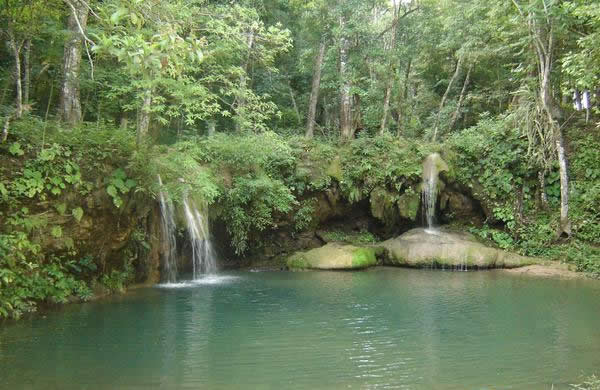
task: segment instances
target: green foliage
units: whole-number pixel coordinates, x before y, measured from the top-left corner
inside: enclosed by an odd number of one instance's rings
[[[528,173],[525,157],[527,146],[525,142],[512,127],[508,117],[488,118],[483,117],[476,126],[456,134],[449,139],[448,144],[453,153],[449,157],[449,162],[454,168],[453,172],[457,180],[465,185],[473,187],[474,183],[482,187],[472,189],[492,206],[498,209],[494,211],[499,219],[507,222],[513,219],[506,207],[511,203],[516,189],[524,185],[527,178]]]
[[[340,182],[340,187],[349,201],[356,202],[366,198],[375,187],[388,188],[397,192],[401,192],[421,180],[422,162],[425,156],[433,151],[433,146],[404,139],[396,139],[387,135],[373,138],[361,138],[351,143],[341,154],[341,164],[343,168],[343,176]]]
[[[133,280],[134,274],[134,270],[132,264],[128,261],[121,270],[117,269],[113,269],[109,272],[105,273],[101,276],[100,281],[107,289],[114,293],[119,292],[123,292],[126,286]]]
[[[575,384],[571,385],[571,388],[577,390],[600,390],[600,378],[595,375],[593,375],[584,380],[583,383],[579,384]]]
[[[352,244],[358,246],[363,245],[374,244],[379,240],[373,234],[365,230],[358,232],[349,232],[338,230],[333,231],[326,231],[321,233],[322,238],[328,242],[342,242]]]
[[[91,292],[86,283],[81,279],[86,271],[95,269],[95,264],[91,263],[89,258],[83,258],[77,261],[51,255],[45,258],[40,251],[40,246],[30,241],[25,233],[16,233],[12,234],[0,234],[0,318],[18,318],[25,313],[36,311],[39,302],[54,303],[64,303],[73,296],[83,300],[91,298]]]
[[[480,228],[474,227],[469,228],[470,232],[475,234],[479,237],[485,240],[491,240],[494,244],[503,249],[514,249],[515,242],[510,234],[504,231],[497,229],[491,228],[487,225],[485,225]]]
[[[123,205],[123,201],[122,196],[126,195],[131,190],[136,186],[136,181],[128,177],[125,171],[121,168],[117,168],[108,179],[106,190],[107,194],[112,198],[115,207],[119,208]]]

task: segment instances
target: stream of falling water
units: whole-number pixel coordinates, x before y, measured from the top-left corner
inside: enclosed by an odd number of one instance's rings
[[[176,255],[177,253],[175,231],[176,231],[176,226],[174,218],[174,210],[173,203],[167,198],[163,189],[163,184],[160,175],[158,177],[159,184],[161,189],[159,193],[162,232],[163,236],[161,240],[161,249],[163,260],[163,276],[164,282],[171,283],[175,283],[177,278],[177,268]]]
[[[199,279],[202,275],[213,274],[217,271],[213,246],[210,238],[210,234],[207,215],[198,209],[192,200],[191,201],[186,194],[183,199],[184,211],[186,221],[188,228],[188,233],[192,248],[193,272],[193,279]]]
[[[423,164],[423,180],[421,196],[422,196],[422,211],[427,227],[426,232],[435,234],[435,226],[434,228],[435,220],[436,204],[438,193],[438,176],[439,174],[437,161],[441,159],[440,155],[437,153],[433,153],[426,158]]]

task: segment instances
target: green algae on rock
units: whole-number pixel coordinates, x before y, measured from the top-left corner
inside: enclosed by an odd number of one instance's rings
[[[369,247],[359,247],[351,245],[336,243],[329,243],[321,247],[302,252],[298,252],[288,257],[286,263],[289,268],[294,270],[301,269],[347,270],[356,269],[364,269],[376,265],[376,249]]]

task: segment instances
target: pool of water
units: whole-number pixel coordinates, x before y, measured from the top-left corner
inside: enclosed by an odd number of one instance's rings
[[[0,388],[67,389],[146,389],[150,388],[231,389],[324,389],[335,388],[472,389],[566,389],[585,375],[600,372],[600,283],[594,281],[537,279],[498,272],[452,272],[378,268],[363,272],[236,272],[191,283],[142,289],[126,295],[92,303],[69,306],[54,312],[0,327]]]

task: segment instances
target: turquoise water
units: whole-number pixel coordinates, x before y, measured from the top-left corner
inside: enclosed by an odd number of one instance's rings
[[[76,305],[0,328],[0,387],[8,389],[145,389],[152,388],[227,389],[325,389],[334,388],[463,389],[552,389],[565,389],[585,375],[600,373],[600,283],[586,280],[570,281],[538,279],[493,271],[469,273],[378,268],[363,272],[240,272],[177,288],[149,288],[100,302]]]

